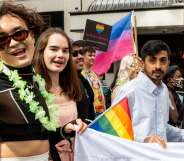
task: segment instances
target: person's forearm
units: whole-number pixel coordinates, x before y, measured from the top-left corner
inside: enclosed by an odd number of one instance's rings
[[[171,125],[167,124],[167,138],[168,142],[184,142],[184,129],[180,129]]]

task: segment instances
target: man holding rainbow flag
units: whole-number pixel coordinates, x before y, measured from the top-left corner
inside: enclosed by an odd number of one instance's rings
[[[162,80],[167,71],[170,60],[170,49],[166,43],[160,40],[151,40],[144,45],[141,51],[141,56],[144,66],[143,71],[140,72],[137,77],[123,86],[117,94],[115,99],[112,104],[112,106],[95,120],[86,131],[83,136],[76,136],[75,157],[75,161],[100,161],[104,160],[109,161],[156,161],[183,161],[184,155],[183,151],[184,145],[183,143],[178,144],[176,143],[165,143],[167,142],[184,142],[184,130],[172,126],[166,123],[168,122],[169,108],[170,104],[168,90]],[[148,143],[146,145],[142,142]],[[162,147],[158,146],[159,143]],[[157,142],[158,144],[152,144]]]
[[[75,161],[135,161],[183,161],[184,155],[183,151],[184,145],[183,143],[178,144],[176,143],[166,143],[166,141],[176,142],[184,142],[184,129],[179,129],[168,124],[169,98],[168,91],[165,85],[162,81],[162,79],[166,72],[169,64],[169,58],[170,50],[167,44],[159,40],[151,40],[144,45],[141,52],[141,56],[144,63],[144,71],[139,73],[137,77],[123,86],[120,90],[111,107],[101,115],[93,122],[82,136],[76,135],[75,152]],[[147,144],[141,143],[139,142],[147,142]],[[162,147],[158,146],[159,143]],[[130,140],[136,140],[134,141],[128,141]],[[157,142],[158,144],[152,144]]]
[[[169,103],[168,91],[166,87],[162,82],[162,79],[166,73],[169,65],[170,59],[170,49],[167,44],[158,40],[154,40],[156,41],[151,41],[144,45],[141,51],[141,57],[143,61],[144,67],[143,72],[140,72],[137,78],[123,86],[114,101],[117,104],[118,101],[123,99],[128,100],[130,107],[130,113],[126,109],[126,114],[128,114],[128,117],[121,113],[122,118],[120,117],[122,121],[130,122],[130,116],[132,116],[133,127],[135,140],[141,142],[156,142],[160,144],[165,147],[165,141],[184,141],[184,131],[173,127],[167,124],[168,115]],[[113,25],[110,39],[110,43],[108,49],[106,53],[102,52],[96,57],[102,59],[102,55],[107,55],[103,59],[111,55],[112,59],[120,57],[124,55],[132,53],[134,47],[131,33],[132,29],[131,25],[132,21],[132,12],[126,16],[122,19]],[[103,131],[105,129],[101,128],[106,124],[106,119],[102,119],[100,124],[95,123],[91,126],[99,131]],[[118,130],[115,127],[115,131],[110,131],[106,129],[111,134],[120,136],[123,134],[118,134],[117,131],[124,131],[122,127],[118,127],[122,130]],[[103,68],[97,69],[97,65],[93,67],[95,68],[97,73],[101,73]],[[108,115],[109,118],[116,112],[109,114],[107,112],[104,116]],[[126,134],[125,138],[133,139]],[[133,133],[128,130],[128,134]],[[121,125],[116,122],[115,125]]]
[[[171,53],[169,46],[164,42],[160,40],[150,40],[144,45],[141,51],[141,56],[144,65],[143,70],[137,77],[123,86],[117,94],[116,101],[123,95],[127,95],[131,114],[135,140],[141,142],[155,142],[160,144],[164,147],[166,147],[165,142],[169,141],[172,142],[179,142],[184,141],[184,130],[174,127],[168,124],[169,113],[169,109],[170,103],[168,90],[166,86],[162,81],[163,78],[167,72],[170,60],[169,56]]]

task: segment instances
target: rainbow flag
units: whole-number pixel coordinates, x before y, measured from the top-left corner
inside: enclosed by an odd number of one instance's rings
[[[130,140],[134,140],[133,128],[132,127],[131,117],[129,109],[128,100],[127,97],[124,98],[116,104],[112,106],[106,111],[102,114],[93,122],[88,127],[98,131],[116,136],[123,138],[129,139]]]
[[[112,63],[116,61],[121,59],[123,57],[134,52],[134,47],[132,33],[132,29],[131,31],[132,25],[131,21],[132,13],[131,11],[127,16],[124,17],[112,26],[112,30],[111,34],[108,48],[106,52],[101,51],[97,51],[96,54],[95,63],[94,61],[93,69],[96,74],[99,75],[106,73],[110,67]]]

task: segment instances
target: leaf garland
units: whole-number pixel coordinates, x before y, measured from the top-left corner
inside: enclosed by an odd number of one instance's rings
[[[37,121],[37,118],[40,122],[47,130],[52,131],[56,131],[56,127],[57,129],[59,126],[56,120],[57,106],[56,107],[53,103],[54,96],[50,93],[49,94],[45,88],[45,80],[38,74],[34,75],[33,78],[34,82],[37,82],[39,87],[40,92],[43,97],[45,100],[48,107],[50,119],[47,115],[46,117],[46,113],[43,108],[39,103],[39,102],[34,100],[35,98],[35,96],[33,92],[29,90],[26,86],[27,85],[26,81],[23,81],[16,70],[11,70],[7,67],[6,67],[2,61],[0,61],[0,73],[3,73],[8,76],[9,80],[13,83],[13,87],[17,88],[18,90],[19,96],[21,100],[26,102],[29,106],[29,111],[35,114],[35,118]]]

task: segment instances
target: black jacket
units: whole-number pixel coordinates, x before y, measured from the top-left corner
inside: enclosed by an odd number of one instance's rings
[[[79,117],[80,118],[85,121],[85,119],[94,120],[95,118],[94,105],[93,107],[94,98],[94,94],[92,89],[89,83],[81,74],[82,73],[78,73],[79,78],[81,83],[81,88],[83,96],[81,101],[77,102],[78,115]]]

